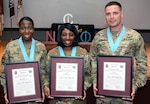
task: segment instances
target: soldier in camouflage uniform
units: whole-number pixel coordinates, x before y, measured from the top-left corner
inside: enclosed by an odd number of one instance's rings
[[[34,34],[34,25],[33,20],[29,17],[24,17],[20,20],[19,25],[19,30],[21,37],[18,39],[12,41],[7,44],[5,51],[2,57],[2,64],[4,65],[6,63],[22,62],[35,61],[39,61],[40,65],[40,71],[42,82],[44,77],[43,76],[45,73],[46,62],[45,61],[47,52],[46,48],[44,44],[32,38]],[[5,95],[6,95],[6,84],[4,79],[2,84],[4,87],[5,91]],[[37,103],[33,101],[34,102],[19,103],[22,104],[37,104]],[[44,96],[42,101],[41,99],[38,104],[42,104],[43,100],[44,102]],[[35,53],[34,54],[32,57],[28,57],[31,53]],[[25,49],[25,51],[22,51],[21,47],[24,47]],[[23,54],[23,52],[27,54],[27,57]],[[32,51],[31,52],[31,47],[34,50]],[[5,97],[6,99],[5,99],[7,103],[7,100],[6,96]],[[21,45],[19,44],[24,43]]]
[[[139,87],[141,87],[145,85],[147,80],[147,68],[148,70],[147,63],[147,57],[144,44],[144,41],[141,35],[136,31],[132,29],[126,27],[122,24],[122,20],[123,14],[122,7],[120,3],[113,1],[115,2],[109,2],[105,7],[105,16],[108,26],[108,28],[106,29],[100,30],[102,31],[97,32],[92,42],[92,44],[90,50],[91,61],[92,69],[92,78],[94,79],[93,83],[93,87],[94,95],[96,98],[96,104],[132,104],[133,98],[134,100],[135,93]],[[132,81],[132,92],[131,94],[132,98],[119,98],[96,95],[96,91],[99,90],[96,88],[97,78],[97,73],[96,68],[97,70],[97,64],[96,59],[97,55],[111,55],[116,56],[114,55],[125,56],[133,56],[136,61],[136,69],[134,69],[134,74]],[[122,37],[119,41],[118,47],[116,47],[110,48],[112,47],[110,43],[117,42],[118,42],[118,37],[121,35],[122,33]],[[110,42],[111,38],[113,42]],[[115,50],[112,48],[116,48]]]
[[[90,80],[90,71],[88,66],[89,66],[88,55],[87,51],[79,46],[77,46],[78,44],[78,34],[76,29],[74,25],[67,23],[65,24],[63,24],[60,28],[58,32],[57,39],[58,43],[58,47],[56,47],[49,51],[47,55],[47,69],[49,74],[50,65],[49,67],[50,60],[50,56],[73,56],[71,57],[79,56],[84,57],[85,61],[84,78],[84,92],[86,92],[87,88],[91,86],[92,80]],[[57,98],[52,99],[54,100],[49,100],[50,104],[86,104],[85,97],[84,95],[83,99],[81,96],[80,100],[78,100],[74,98],[61,98],[63,97]],[[50,92],[48,87],[49,85],[48,81],[46,85],[45,83],[45,95],[48,97],[50,97],[50,93],[48,92]],[[74,55],[70,55],[72,54],[72,51],[75,46],[76,50]],[[64,55],[61,54],[60,47],[64,53]],[[47,81],[49,80],[48,78]]]

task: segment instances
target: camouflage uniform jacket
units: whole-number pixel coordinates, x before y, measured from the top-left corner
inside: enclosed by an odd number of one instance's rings
[[[16,40],[14,40],[8,43],[5,50],[3,55],[2,58],[2,65],[4,66],[5,63],[10,63],[19,62],[23,62],[25,61],[21,51],[18,39]],[[45,60],[46,58],[47,51],[44,44],[36,40],[35,41],[34,61],[39,61],[40,67],[41,81],[43,84],[43,79],[46,72],[45,70],[46,64]],[[32,43],[27,44],[29,43],[25,44],[24,44],[26,48],[26,51],[29,57],[30,49],[30,44]],[[2,83],[3,85],[6,92],[6,88],[5,81]],[[26,46],[27,45],[29,46]],[[3,71],[4,73],[4,70]]]
[[[98,32],[97,33],[94,38],[92,42],[90,49],[91,62],[92,70],[91,74],[92,72],[93,83],[96,83],[96,79],[97,71],[96,73],[97,67],[96,59],[97,55],[109,55],[132,56],[136,61],[136,69],[135,67],[134,71],[132,84],[136,91],[137,89],[138,88],[144,86],[146,84],[147,76],[147,68],[148,70],[147,61],[147,57],[145,49],[145,44],[143,39],[141,35],[136,31],[132,29],[128,28],[126,28],[126,30],[122,40],[116,51],[113,53],[111,50],[108,40],[107,33],[107,29],[104,29]],[[119,34],[118,32],[116,35],[112,34],[113,41],[115,41],[117,38]]]
[[[88,90],[86,89],[91,86],[92,82],[91,78],[90,80],[91,76],[91,72],[89,66],[90,66],[89,62],[90,64],[88,52],[87,53],[86,49],[82,48],[79,46],[77,46],[76,56],[79,56],[84,57],[85,64],[84,67],[84,90]],[[59,52],[58,47],[56,47],[54,48],[48,52],[47,57],[46,68],[47,66],[47,73],[49,73],[50,66],[49,62],[50,64],[50,56],[60,56]],[[65,53],[65,56],[71,56],[71,51],[67,52],[63,52]],[[47,77],[47,82],[44,84],[49,85],[48,78],[50,77]],[[69,99],[66,99],[65,98],[62,100],[67,100],[65,101],[69,100]],[[67,104],[69,103],[65,102],[65,104],[67,103]],[[71,100],[72,100],[74,99],[70,99]]]

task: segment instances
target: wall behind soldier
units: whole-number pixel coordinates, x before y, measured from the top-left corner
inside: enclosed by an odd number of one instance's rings
[[[23,2],[24,16],[29,16],[34,20],[35,24],[36,31],[35,34],[35,38],[39,40],[44,41],[46,40],[46,31],[49,31],[51,27],[52,23],[59,23],[68,22],[72,22],[75,24],[93,24],[95,28],[96,31],[105,28],[106,24],[104,16],[104,6],[105,6],[107,2],[112,1],[110,0],[22,0]],[[149,8],[150,10],[150,0],[116,0],[121,3],[123,7],[124,13],[123,23],[128,27],[130,27],[137,30],[141,33],[144,38],[145,42],[150,42],[150,13]],[[13,19],[12,20],[12,28],[11,26],[11,22],[9,16],[9,0],[3,0],[4,8],[4,21],[5,21],[3,34],[4,35],[0,36],[0,40],[6,40],[15,39],[19,37],[17,22],[17,1],[19,0],[14,0],[15,11],[15,15]]]
[[[104,15],[104,6],[105,6],[107,2],[112,1],[110,0],[22,0],[23,2],[24,15],[26,16],[30,16],[34,20],[36,29],[37,28],[50,28],[51,24],[54,23],[63,23],[64,21],[82,24],[94,24],[95,28],[104,28],[106,25]],[[122,4],[124,12],[124,16],[123,21],[126,26],[136,29],[150,29],[150,12],[150,8],[149,3],[150,5],[150,0],[115,0],[118,1]],[[9,8],[9,0],[3,0],[4,2],[4,10],[5,28],[9,28],[10,27]],[[16,23],[17,19],[17,1],[19,0],[14,0],[15,10],[15,15],[12,22],[13,26],[13,28],[17,27]]]

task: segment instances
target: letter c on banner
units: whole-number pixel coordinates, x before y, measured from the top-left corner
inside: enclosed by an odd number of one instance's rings
[[[73,18],[73,15],[69,13],[68,13],[64,15],[63,20],[64,23],[69,23],[73,24],[73,21],[70,21],[70,18]]]

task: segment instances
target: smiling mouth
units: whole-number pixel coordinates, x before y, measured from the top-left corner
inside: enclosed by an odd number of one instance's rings
[[[71,46],[72,44],[72,42],[70,41],[64,41],[64,45],[67,46]]]
[[[72,42],[69,41],[65,41],[66,44],[70,44]]]

